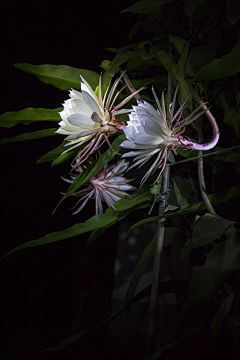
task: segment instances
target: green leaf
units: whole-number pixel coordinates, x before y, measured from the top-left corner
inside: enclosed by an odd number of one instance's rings
[[[240,18],[240,6],[239,1],[233,0],[227,0],[226,5],[227,10],[228,18],[232,25],[235,25],[236,23]]]
[[[88,169],[80,173],[76,177],[73,182],[69,187],[67,191],[58,204],[54,210],[53,213],[54,214],[58,207],[65,199],[71,195],[77,190],[86,182],[103,168],[103,166],[115,157],[117,152],[121,151],[120,143],[125,139],[125,135],[120,135],[113,141],[112,146],[112,148],[116,151],[114,151],[110,148],[104,153],[96,160],[93,163]]]
[[[216,336],[221,328],[222,323],[224,319],[227,315],[230,310],[232,304],[234,300],[234,293],[230,293],[225,299],[220,306],[217,311],[217,312],[211,322],[211,326],[210,324],[211,329]]]
[[[53,128],[49,129],[46,129],[33,132],[26,133],[21,135],[10,138],[7,138],[0,141],[0,145],[6,144],[7,143],[11,143],[21,141],[30,140],[47,137],[57,135],[56,132],[57,128]]]
[[[216,5],[216,4],[215,0],[186,0],[185,3],[186,3],[185,10],[186,13],[189,17],[191,21],[191,24],[199,22],[199,21],[205,17],[208,17],[210,14],[214,9]]]
[[[186,208],[170,214],[165,214],[162,216],[158,216],[147,218],[138,222],[134,224],[131,228],[132,229],[136,227],[144,225],[157,220],[164,217],[171,217],[177,215],[183,215],[195,212],[204,210],[205,209],[205,205],[203,201],[188,208]],[[221,204],[230,200],[233,198],[240,196],[240,186],[234,186],[229,189],[223,193],[212,194],[208,196],[211,203],[214,206]]]
[[[153,238],[145,248],[142,255],[135,268],[133,272],[131,281],[128,288],[125,299],[125,303],[127,303],[132,300],[133,297],[137,286],[140,280],[147,268],[148,263],[150,259],[154,256],[156,242],[157,240],[157,234],[156,232]],[[164,237],[164,245],[162,246],[166,246],[170,244],[173,240],[178,230],[177,228],[165,228]]]
[[[56,122],[61,120],[59,113],[63,109],[61,108],[52,109],[34,108],[29,108],[14,112],[7,112],[3,114],[0,115],[0,126],[4,127],[9,128],[19,123],[26,125],[34,122],[45,121],[52,121]]]
[[[155,12],[160,10],[165,4],[172,1],[173,0],[152,0],[144,1],[146,0],[141,0],[136,3],[128,8],[121,11],[120,14],[128,12],[131,12],[135,14],[139,14],[137,13],[144,14],[155,13]]]
[[[221,216],[212,215],[208,213],[207,213],[199,219],[195,225],[194,224],[192,236],[192,241],[195,246],[205,246],[209,244],[214,242],[214,240],[218,239],[223,235],[226,230],[233,222],[230,221],[220,217]]]
[[[145,207],[151,203],[152,197],[147,186],[137,190],[131,197],[131,195],[127,198],[117,201],[114,205],[117,210],[115,211],[110,209],[103,214],[96,215],[87,220],[86,222],[77,224],[69,228],[65,229],[61,231],[51,233],[44,236],[36,240],[29,241],[22,244],[18,246],[9,252],[4,256],[2,258],[9,255],[14,252],[22,249],[45,245],[74,237],[81,234],[98,229],[105,228],[110,226],[114,223],[120,220],[124,217],[128,215],[132,210],[139,208]]]
[[[62,90],[68,90],[72,88],[79,90],[80,88],[80,75],[82,75],[84,79],[88,82],[93,89],[97,88],[99,81],[99,75],[95,72],[89,70],[81,69],[76,68],[64,65],[52,65],[48,64],[40,65],[33,65],[26,63],[19,63],[14,66],[18,69],[34,75],[41,81],[47,84],[50,84]]]
[[[64,348],[68,345],[79,340],[86,335],[86,336],[105,328],[105,327],[113,322],[122,312],[128,308],[129,302],[119,310],[119,311],[109,318],[100,323],[97,324],[92,327],[82,331],[78,332],[71,336],[50,347],[38,352],[58,351]],[[175,293],[185,297],[187,289],[186,282],[182,280],[172,280],[174,281],[160,282],[159,287],[160,287],[159,292],[160,294],[167,293]],[[150,286],[148,286],[139,293],[132,299],[130,303],[138,302],[140,300],[145,298],[150,295]]]
[[[186,300],[182,308],[181,321],[181,331],[185,336],[198,330],[203,326],[207,317],[210,302],[215,294],[217,289],[214,276],[210,270],[202,266],[194,266],[192,269],[192,279],[190,283],[188,295]]]
[[[196,81],[207,80],[215,80],[225,78],[231,76],[240,72],[240,60],[239,62],[240,54],[240,41],[232,50],[229,54],[225,55],[218,59],[213,60],[202,68],[200,70],[196,75],[195,79]]]
[[[184,48],[185,43],[186,45],[186,40],[180,37],[173,35],[168,35],[169,43],[174,46],[179,53],[180,54],[181,54]]]
[[[216,245],[213,248],[209,253],[207,257],[206,261],[204,265],[205,268],[212,271],[217,278],[222,273],[226,271],[231,270],[238,269],[240,266],[240,241],[236,234],[236,230],[232,224],[226,232],[227,240]]]
[[[61,155],[66,149],[66,147],[64,145],[66,144],[65,140],[61,145],[51,150],[44,155],[40,158],[38,159],[37,163],[41,163],[46,162],[53,161],[51,166],[53,166],[61,163],[67,160],[73,156],[79,150],[75,149],[71,150],[66,153],[62,155]]]
[[[189,203],[185,197],[184,194],[184,192],[187,196],[189,192],[189,185],[188,180],[180,176],[176,176],[174,179],[172,176],[171,180],[173,184],[173,187],[177,202],[179,205],[181,209],[183,209],[189,206]]]
[[[221,91],[218,96],[216,102],[224,111],[224,116],[223,121],[233,129],[236,136],[240,138],[240,123],[238,111],[236,102],[233,99],[233,93],[225,91]]]
[[[114,205],[117,210],[125,210],[118,214],[117,218],[113,218],[115,219],[105,227],[103,228],[94,230],[91,234],[88,240],[88,244],[93,241],[97,239],[100,236],[111,226],[120,221],[124,218],[135,209],[136,204],[138,208],[138,209],[142,209],[151,206],[152,198],[152,196],[147,185],[137,189],[137,190],[127,198],[124,198],[116,202]],[[114,210],[110,208],[108,208],[105,212],[106,214],[114,212]],[[132,204],[132,206],[130,206],[130,205],[130,200]],[[127,210],[124,209],[127,208]]]
[[[136,34],[140,27],[142,23],[142,20],[140,20],[135,24],[134,25],[130,31],[128,37],[128,41],[129,43],[133,41],[132,40]]]
[[[178,83],[177,80],[176,68],[176,64],[174,62],[166,52],[162,50],[161,50],[157,53],[156,57],[160,60],[161,63],[165,68],[169,74],[170,74],[175,86],[176,87]]]

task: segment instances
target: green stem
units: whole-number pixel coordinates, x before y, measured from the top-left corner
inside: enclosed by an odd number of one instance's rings
[[[156,318],[156,309],[158,293],[159,284],[160,276],[160,267],[163,247],[165,226],[165,222],[166,218],[158,219],[157,232],[157,239],[155,248],[153,270],[152,281],[151,294],[149,308],[148,334],[148,355],[151,351],[153,349]],[[166,167],[163,172],[162,177],[161,192],[160,190],[159,199],[160,202],[159,207],[159,216],[163,216],[168,203],[169,193],[169,188],[170,168]]]
[[[160,267],[162,255],[164,239],[165,225],[166,218],[158,219],[157,232],[157,239],[155,248],[153,269],[150,301],[149,308],[148,333],[148,357],[154,348],[154,339],[156,320],[156,308],[158,295],[160,275]],[[170,167],[165,167],[162,176],[161,188],[159,196],[159,216],[163,216],[168,204],[169,194]],[[172,88],[172,82],[170,74],[168,74],[168,81],[167,104],[167,116],[169,120],[169,106],[171,102]],[[172,49],[169,45],[169,54],[172,59]]]

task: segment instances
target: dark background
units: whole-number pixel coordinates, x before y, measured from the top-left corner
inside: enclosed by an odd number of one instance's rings
[[[93,325],[109,316],[111,303],[111,292],[113,284],[113,267],[117,243],[117,227],[108,232],[106,236],[86,248],[87,235],[50,245],[19,251],[2,260],[1,267],[2,301],[1,312],[2,345],[3,359],[86,359],[117,358],[116,350],[121,354],[122,349],[114,349],[114,344],[105,344],[106,335],[104,332],[87,339],[81,344],[74,345],[59,353],[35,353],[35,351],[52,345],[78,331]],[[12,65],[23,62],[36,65],[41,64],[67,65],[101,72],[99,65],[103,59],[112,59],[113,55],[102,48],[126,46],[128,33],[138,18],[131,13],[119,15],[119,11],[133,4],[136,1],[124,0],[111,2],[105,1],[27,1],[17,2],[9,0],[1,3],[1,113],[8,111],[16,111],[29,107],[57,108],[68,98],[68,93],[41,82],[33,76],[15,69]],[[3,145],[1,151],[1,254],[4,254],[16,246],[30,240],[36,239],[52,231],[58,231],[79,222],[83,222],[94,214],[93,204],[89,205],[86,210],[74,217],[68,209],[74,204],[70,201],[62,205],[55,215],[50,215],[61,197],[59,191],[63,191],[67,188],[59,176],[65,176],[69,170],[69,164],[51,168],[49,163],[36,165],[36,160],[62,142],[62,137],[54,136],[49,138]],[[1,129],[3,138],[53,126],[39,123],[27,126],[19,125],[9,129]]]

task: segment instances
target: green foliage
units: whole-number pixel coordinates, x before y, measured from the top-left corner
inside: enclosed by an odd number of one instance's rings
[[[28,108],[20,111],[12,112],[7,112],[3,114],[0,115],[0,126],[8,128],[13,126],[19,123],[22,124],[27,125],[31,123],[42,121],[52,121],[56,122],[61,120],[59,113],[62,109],[63,108],[52,109],[32,108]]]
[[[25,63],[19,63],[14,66],[18,69],[34,75],[41,81],[47,84],[50,84],[62,90],[68,90],[72,88],[79,90],[80,88],[80,75],[84,77],[84,78],[94,89],[97,87],[99,80],[99,75],[91,70],[79,69],[72,67],[64,65],[52,65],[48,64],[40,65],[33,65]]]
[[[101,68],[105,70],[102,76],[102,92],[104,93],[113,77],[124,69],[136,90],[144,86],[148,87],[141,95],[143,99],[153,103],[152,85],[158,96],[168,85],[169,75],[175,88],[180,84],[177,102],[182,103],[190,94],[186,84],[186,80],[211,110],[217,121],[220,131],[220,145],[214,149],[205,153],[204,166],[208,194],[208,200],[220,215],[206,213],[206,203],[202,201],[198,187],[198,181],[196,151],[183,149],[177,154],[171,154],[169,161],[171,168],[170,196],[166,212],[162,215],[146,216],[141,212],[131,229],[165,218],[169,221],[179,218],[179,227],[166,227],[164,245],[174,246],[178,239],[179,229],[185,237],[179,252],[179,261],[185,263],[187,270],[185,276],[189,281],[179,279],[160,284],[159,293],[174,292],[181,295],[180,331],[181,335],[176,341],[164,345],[152,355],[152,359],[168,358],[176,359],[181,357],[181,351],[187,338],[188,353],[192,354],[200,348],[206,333],[210,333],[217,340],[223,330],[231,334],[235,342],[239,342],[240,335],[239,324],[240,315],[237,306],[239,302],[238,287],[230,277],[239,275],[240,259],[240,243],[237,235],[240,221],[238,210],[240,191],[239,182],[239,151],[235,151],[239,145],[240,132],[239,109],[239,80],[237,76],[240,71],[240,45],[237,32],[240,16],[240,9],[234,0],[226,0],[219,6],[218,0],[141,0],[121,12],[139,14],[140,18],[133,26],[129,36],[129,41],[135,41],[119,49],[109,48],[111,61],[98,59]],[[115,203],[116,211],[109,208],[102,214],[93,216],[83,223],[78,223],[67,229],[48,234],[36,240],[26,242],[9,251],[5,256],[22,249],[53,243],[89,232],[88,244],[98,239],[113,225],[138,210],[149,209],[155,200],[154,213],[161,187],[162,177],[154,186],[145,185],[134,191],[130,196]],[[99,83],[99,75],[93,71],[61,65],[46,65],[16,64],[16,68],[34,75],[40,80],[63,90],[80,89],[80,75],[82,75],[95,90]],[[89,329],[79,332],[45,351],[56,351],[92,332],[107,326],[131,304],[150,295],[150,286],[134,297],[137,286],[155,252],[156,234],[143,251],[135,269],[126,296],[126,304],[117,314]],[[110,148],[76,177],[55,209],[68,197],[78,190],[102,169],[105,164],[117,159],[117,153],[122,153],[120,145],[125,138],[123,134],[110,140],[114,151]],[[58,112],[63,109],[29,109],[1,114],[0,119],[0,126],[8,128],[20,123],[25,125],[39,121],[51,121],[58,122],[60,118]],[[59,165],[74,158],[81,147],[62,153],[67,150],[65,140],[61,145],[49,151],[39,159],[38,163],[50,161],[52,166]],[[51,128],[17,136],[2,140],[0,144],[33,139],[54,135],[56,130]],[[199,139],[199,129],[203,130],[206,141],[212,137],[212,129],[204,116],[204,123],[186,127],[186,135],[192,139]],[[194,97],[190,96],[184,111],[186,115],[197,106]],[[213,341],[210,336],[205,348],[210,349]],[[129,94],[129,90],[124,89],[119,98]],[[199,352],[195,358],[204,358],[204,354]],[[121,115],[120,120],[127,121],[127,115]],[[149,32],[143,32],[147,22]],[[182,165],[181,158],[188,161]],[[229,153],[221,152],[230,148]]]
[[[40,130],[23,134],[13,137],[4,139],[0,141],[0,145],[10,143],[28,140],[32,140],[47,137],[57,135],[56,132],[57,128],[50,128],[52,129],[48,129]]]

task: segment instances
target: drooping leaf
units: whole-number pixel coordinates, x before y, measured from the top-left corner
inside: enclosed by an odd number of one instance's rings
[[[214,242],[214,240],[218,239],[223,235],[226,230],[233,222],[230,221],[218,216],[207,213],[202,216],[193,227],[192,240],[193,244],[196,246],[205,246],[209,244]]]
[[[0,126],[4,127],[9,128],[19,123],[26,125],[32,123],[42,121],[52,121],[56,122],[61,120],[59,113],[63,109],[61,108],[52,109],[34,108],[27,108],[22,110],[14,112],[7,112],[3,114],[0,115]]]
[[[211,271],[203,266],[194,266],[192,269],[192,279],[190,283],[188,295],[186,300],[182,308],[181,319],[181,325],[180,323],[182,333],[188,334],[200,329],[204,324],[206,320],[208,312],[210,302],[215,294],[217,288],[214,276]]]
[[[214,246],[212,250],[208,254],[204,267],[212,272],[217,277],[222,273],[228,270],[232,270],[240,268],[240,241],[236,234],[236,230],[232,224],[226,232],[227,240],[220,243]]]
[[[186,40],[180,37],[173,35],[168,35],[169,43],[175,47],[179,53],[180,54],[182,53],[185,43],[186,45]]]
[[[171,0],[150,0],[146,1],[144,0],[140,0],[133,5],[128,8],[121,11],[120,14],[122,13],[131,12],[136,14],[140,13],[141,14],[147,14],[158,11],[167,3],[173,1]]]
[[[0,145],[6,144],[9,143],[17,142],[21,141],[30,140],[47,137],[57,135],[56,132],[57,128],[50,128],[52,129],[47,129],[31,132],[23,134],[13,137],[4,139],[0,141]]]
[[[196,75],[195,79],[196,81],[209,80],[215,80],[220,79],[231,76],[239,72],[240,72],[240,64],[239,60],[240,56],[240,41],[232,50],[229,54],[225,55],[218,59],[213,60],[202,68]]]
[[[216,1],[214,0],[186,0],[185,3],[186,4],[185,9],[186,14],[190,17],[191,24],[198,22],[203,18],[209,16],[210,14],[214,9],[216,5]]]
[[[59,164],[71,158],[76,154],[77,150],[78,149],[73,149],[62,155],[61,155],[66,149],[67,148],[63,145],[67,144],[64,141],[61,145],[51,150],[37,160],[37,163],[40,163],[52,161],[52,166]]]
[[[140,207],[145,206],[148,201],[153,198],[149,191],[147,185],[143,188],[137,190],[135,194],[131,195],[127,198],[118,200],[115,204],[117,211],[111,210],[103,214],[95,215],[83,223],[76,224],[69,228],[65,229],[61,231],[50,233],[38,239],[29,241],[22,244],[16,247],[12,250],[7,253],[3,258],[18,250],[40,246],[45,245],[74,237],[78,235],[98,229],[105,228],[109,226],[120,219],[124,217],[130,212],[135,209],[142,208]]]
[[[135,268],[133,272],[131,281],[128,288],[125,299],[125,303],[128,303],[134,296],[135,291],[138,284],[145,271],[146,271],[149,260],[154,256],[155,249],[157,238],[157,234],[156,232],[153,238],[145,248],[142,255]],[[164,235],[164,245],[162,246],[166,246],[170,244],[173,240],[178,230],[177,228],[165,228]]]
[[[142,20],[141,20],[136,23],[134,25],[130,31],[128,37],[128,42],[131,43],[132,41],[132,40],[136,34],[140,27],[142,23]]]
[[[221,91],[216,101],[217,104],[220,105],[224,112],[224,116],[223,121],[233,129],[235,134],[240,138],[240,122],[239,115],[237,107],[237,103],[234,100],[233,93],[230,93],[226,91]]]
[[[71,336],[50,347],[37,352],[42,352],[57,351],[61,350],[71,343],[81,340],[82,337],[89,335],[103,329],[108,325],[112,323],[122,312],[128,308],[129,304],[136,302],[145,298],[150,295],[151,288],[148,286],[139,293],[128,303],[122,307],[119,311],[109,318],[100,323],[97,324],[85,330],[78,332]],[[169,293],[173,293],[178,294],[182,296],[186,296],[188,285],[185,280],[171,280],[173,281],[160,282],[159,287],[159,294]]]
[[[146,224],[157,220],[164,217],[171,217],[177,215],[183,215],[195,212],[204,210],[205,209],[205,205],[203,201],[200,202],[190,207],[170,214],[167,214],[167,213],[162,216],[157,216],[144,219],[134,224],[131,228],[132,229],[138,226],[141,226]],[[233,198],[240,196],[240,186],[234,186],[229,189],[223,193],[212,194],[208,196],[211,203],[214,206],[221,204],[230,200]]]
[[[229,21],[230,21],[232,25],[235,25],[240,18],[240,9],[239,2],[235,0],[227,0],[226,5],[227,12]]]
[[[211,326],[210,324],[211,329],[216,336],[221,328],[222,323],[224,319],[227,315],[230,309],[234,299],[234,293],[230,293],[224,300],[218,309],[216,313],[211,322]]]
[[[13,65],[18,69],[34,75],[41,81],[47,84],[50,84],[62,90],[68,90],[72,88],[79,90],[80,88],[80,75],[82,75],[84,79],[88,82],[93,89],[95,89],[99,82],[99,76],[96,72],[84,69],[80,69],[64,65],[52,65],[48,64],[40,65],[34,65],[26,63],[21,63]]]

